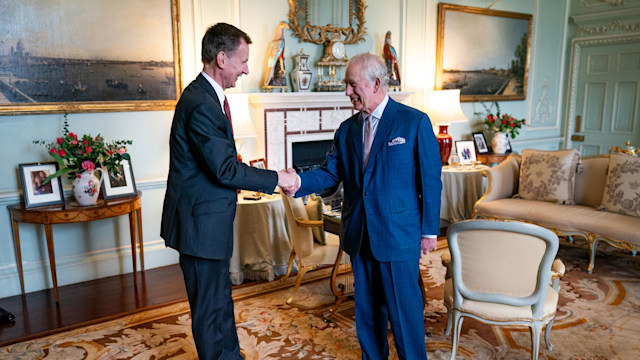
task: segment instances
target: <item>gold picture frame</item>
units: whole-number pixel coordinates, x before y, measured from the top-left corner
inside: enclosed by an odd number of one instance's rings
[[[179,13],[179,0],[116,0],[107,2],[100,0],[63,0],[55,2],[44,0],[6,0],[0,19],[8,30],[0,44],[0,115],[15,115],[34,114],[168,110],[174,108],[182,89]]]
[[[520,100],[526,99],[532,27],[532,15],[473,7],[439,3],[438,10],[436,64],[436,89],[460,89],[462,102]]]

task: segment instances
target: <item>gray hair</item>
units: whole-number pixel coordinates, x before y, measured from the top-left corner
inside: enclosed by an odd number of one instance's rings
[[[352,65],[356,64],[361,66],[362,75],[370,84],[374,84],[376,78],[380,79],[382,88],[386,91],[388,89],[389,77],[386,67],[379,56],[369,53],[361,53],[352,57],[347,64],[347,68]]]

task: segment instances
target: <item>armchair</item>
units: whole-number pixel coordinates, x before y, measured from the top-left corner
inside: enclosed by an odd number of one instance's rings
[[[455,359],[463,318],[467,316],[492,325],[524,325],[529,327],[532,335],[532,359],[538,359],[540,331],[546,324],[545,341],[548,349],[552,350],[549,340],[550,331],[555,317],[558,299],[558,279],[564,272],[564,266],[560,260],[554,260],[559,246],[558,237],[551,231],[536,225],[523,223],[481,220],[471,220],[457,223],[450,227],[447,235],[451,256],[450,270],[451,278],[445,281],[444,302],[448,312],[447,335],[453,330],[451,359]]]
[[[326,233],[326,245],[321,245],[314,242],[314,239],[311,228],[324,226],[323,220],[310,220],[301,198],[291,198],[281,192],[282,201],[284,205],[288,229],[293,250],[290,254],[287,271],[282,280],[285,280],[290,275],[294,258],[298,256],[298,271],[295,285],[290,297],[287,300],[287,304],[291,304],[295,295],[298,290],[305,273],[316,268],[321,264],[334,264],[339,250],[339,237],[330,233]]]

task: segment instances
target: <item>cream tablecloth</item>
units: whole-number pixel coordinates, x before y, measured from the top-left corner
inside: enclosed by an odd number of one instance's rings
[[[486,186],[486,179],[481,175],[482,170],[488,169],[486,165],[481,165],[476,168],[472,166],[464,166],[459,169],[447,166],[443,167],[441,176],[443,187],[441,195],[440,227],[447,227],[457,222],[471,218],[473,211],[473,205],[484,193]]]
[[[238,197],[237,209],[234,224],[234,247],[232,257],[230,261],[230,275],[233,285],[241,284],[246,279],[272,281],[277,276],[285,274],[291,247],[285,223],[284,207],[279,195],[263,195],[260,200],[244,200],[242,192]],[[296,272],[297,267],[293,267]]]

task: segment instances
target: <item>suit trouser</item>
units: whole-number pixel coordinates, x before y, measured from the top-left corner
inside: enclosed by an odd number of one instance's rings
[[[375,259],[371,251],[368,234],[365,229],[363,241],[358,254],[352,258],[352,263],[354,278],[356,329],[362,352],[362,359],[387,359],[389,355],[388,335],[388,322],[390,321],[399,359],[421,360],[427,358],[426,351],[422,296],[417,279],[419,275],[419,256],[414,260],[385,262],[381,262]]]
[[[191,310],[192,330],[199,358],[203,360],[215,360],[219,359],[232,360],[242,359],[235,324],[234,311],[230,278],[229,273],[229,260],[215,260],[199,258],[180,254],[180,265],[183,272],[187,293]]]

